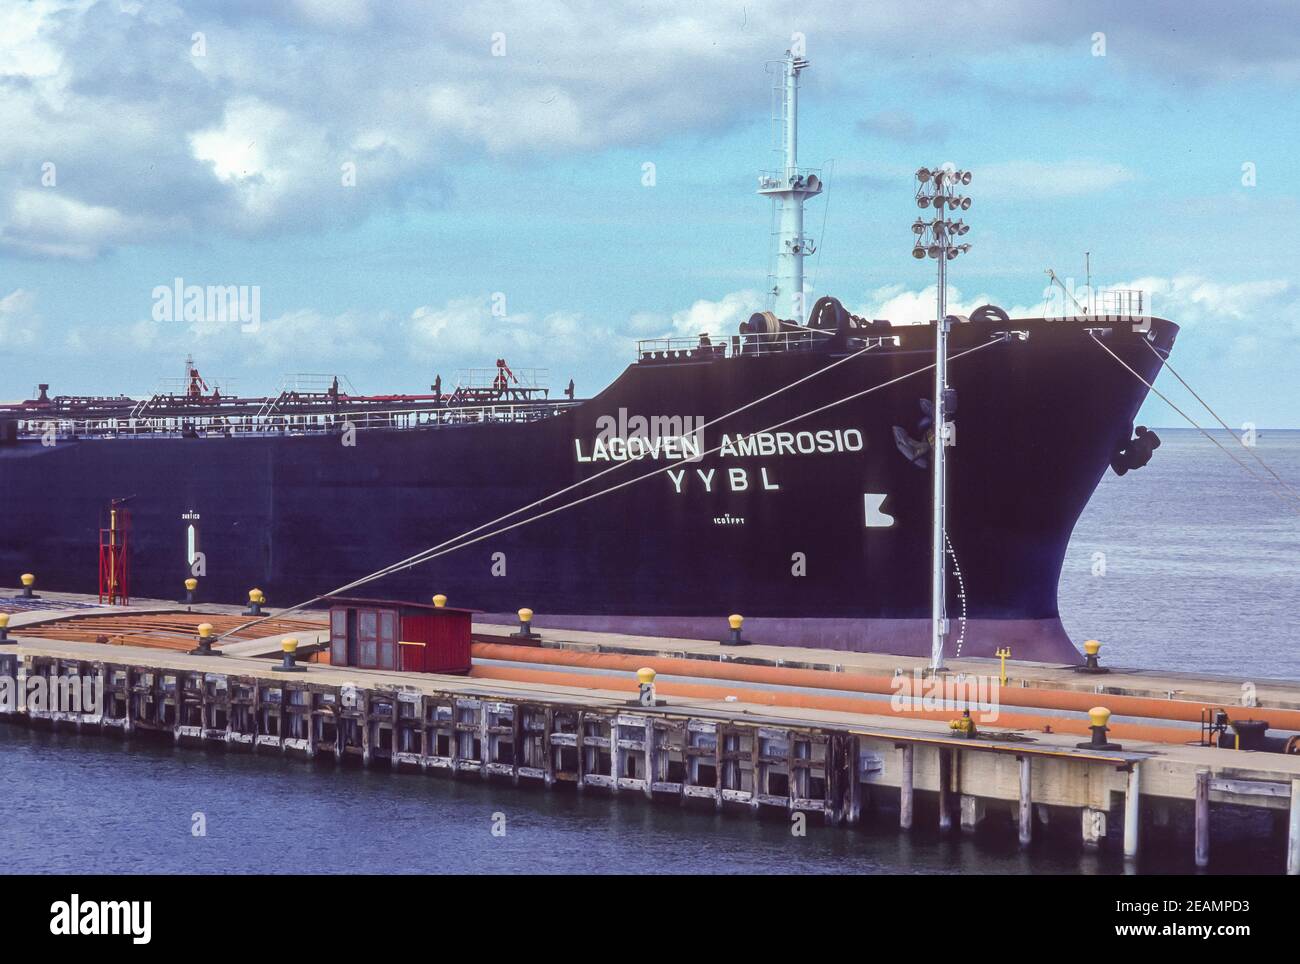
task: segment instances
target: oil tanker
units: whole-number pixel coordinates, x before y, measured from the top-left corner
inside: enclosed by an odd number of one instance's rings
[[[759,179],[779,214],[770,310],[756,313],[728,338],[649,339],[615,382],[589,399],[527,383],[505,364],[422,394],[359,395],[336,378],[250,399],[209,390],[190,363],[183,387],[146,398],[40,395],[0,407],[0,573],[36,572],[44,588],[175,598],[187,576],[200,578],[200,599],[237,603],[256,585],[274,606],[301,602],[393,566],[370,587],[374,595],[425,600],[436,591],[499,622],[530,606],[538,626],[720,639],[729,613],[743,613],[745,638],[760,643],[924,655],[931,653],[931,476],[936,430],[932,397],[937,325],[858,318],[829,296],[802,311],[803,203],[822,191],[819,172],[798,167],[795,142],[798,75],[807,62],[787,55],[779,88],[784,167]],[[1008,645],[1016,658],[1072,663],[1080,658],[1060,622],[1056,588],[1072,529],[1102,476],[1143,466],[1159,440],[1133,421],[1178,332],[1170,320],[1084,313],[1071,318],[1012,318],[993,305],[947,318],[952,436],[946,448],[950,653],[985,657]]]

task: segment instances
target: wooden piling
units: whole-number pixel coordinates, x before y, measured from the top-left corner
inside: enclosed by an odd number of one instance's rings
[[[898,747],[900,759],[900,803],[899,820],[901,829],[909,830],[913,827],[914,805],[914,746],[909,743]]]
[[[853,736],[847,741],[849,757],[848,765],[849,793],[846,821],[850,826],[858,823],[861,817],[863,798],[861,755],[861,741],[859,737]]]
[[[1287,860],[1287,875],[1300,875],[1300,779],[1293,779],[1290,785],[1289,822]]]
[[[1198,869],[1208,868],[1209,862],[1210,770],[1200,768],[1195,775],[1195,863]]]
[[[1031,777],[1032,775],[1031,758],[1027,756],[1018,757],[1019,765],[1018,835],[1020,847],[1028,847],[1032,841],[1033,810]]]
[[[952,800],[951,788],[953,764],[953,752],[950,748],[942,747],[939,751],[939,827],[940,831],[950,831],[953,825]]]
[[[1083,845],[1088,850],[1100,850],[1107,833],[1108,816],[1107,811],[1090,807],[1084,807],[1081,811],[1081,821]]]

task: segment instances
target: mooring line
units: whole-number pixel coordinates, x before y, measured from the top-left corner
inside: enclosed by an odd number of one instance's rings
[[[358,587],[376,579],[420,563],[431,553],[453,544],[460,540],[536,507],[596,480],[631,463],[631,461],[616,463],[594,474],[518,508],[436,545],[322,596],[315,597],[287,611],[297,611],[331,596]],[[702,431],[829,371],[870,351],[879,347],[879,343],[869,344],[858,350],[745,404],[698,427],[695,431]],[[223,639],[233,633],[261,622],[260,618],[219,635],[216,639]]]
[[[1248,473],[1253,478],[1265,484],[1268,491],[1274,494],[1292,509],[1300,513],[1300,507],[1287,502],[1285,494],[1270,486],[1267,479],[1259,475],[1246,463],[1241,460],[1187,414],[1182,409],[1145,379],[1096,337],[1095,333],[1089,332],[1094,342],[1106,352],[1158,397],[1167,404]]]
[[[278,612],[276,618],[300,610],[317,602],[396,572],[404,570],[550,516],[672,470],[677,466],[674,462],[609,487],[584,496],[530,517],[462,542],[459,540],[495,523],[487,523],[421,553],[334,590]],[[802,413],[784,421],[760,430],[757,434],[768,433],[891,386],[913,376],[935,368],[932,363],[872,387]],[[1006,335],[952,356],[948,361],[955,361],[963,357],[1007,341]],[[224,633],[219,639],[273,617],[264,616]],[[721,449],[721,444],[700,453],[699,458],[713,454]],[[502,520],[525,509],[520,509],[508,514]],[[551,495],[537,502],[548,501]]]
[[[1280,476],[1255,450],[1237,435],[1218,414],[1188,383],[1173,367],[1166,356],[1162,355],[1149,341],[1143,338],[1143,342],[1151,352],[1161,359],[1163,367],[1168,370],[1239,444],[1275,479],[1295,496],[1300,497],[1300,493]]]

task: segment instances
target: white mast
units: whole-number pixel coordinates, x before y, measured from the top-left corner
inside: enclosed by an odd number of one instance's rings
[[[810,64],[807,60],[787,50],[785,59],[780,61],[782,72],[780,111],[775,120],[780,124],[782,165],[779,171],[761,173],[758,193],[773,198],[777,225],[775,236],[775,267],[769,291],[772,310],[780,317],[806,324],[808,312],[803,287],[803,259],[815,250],[813,241],[803,235],[803,203],[822,192],[822,183],[818,172],[810,169],[799,170],[797,160],[797,122],[799,73]]]

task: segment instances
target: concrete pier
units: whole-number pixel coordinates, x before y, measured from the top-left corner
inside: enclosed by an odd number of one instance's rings
[[[643,707],[628,692],[426,674],[405,674],[316,665],[289,679],[269,660],[26,637],[0,648],[0,676],[27,681],[98,680],[104,697],[97,713],[23,707],[6,717],[31,723],[70,725],[133,737],[150,732],[184,743],[293,754],[430,772],[498,777],[547,787],[566,784],[653,799],[697,800],[753,812],[765,807],[822,815],[828,823],[854,823],[866,794],[896,792],[901,827],[912,826],[918,794],[934,799],[941,827],[958,821],[968,831],[996,814],[1012,818],[1024,845],[1031,841],[1034,806],[1075,809],[1084,847],[1104,847],[1112,803],[1123,799],[1125,855],[1136,855],[1141,799],[1196,806],[1196,863],[1208,862],[1209,801],[1280,810],[1289,814],[1288,868],[1300,869],[1299,756],[1198,746],[1128,743],[1118,752],[1080,748],[1074,735],[985,732],[976,740],[954,735],[944,723],[703,698],[672,698],[665,705]]]

